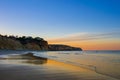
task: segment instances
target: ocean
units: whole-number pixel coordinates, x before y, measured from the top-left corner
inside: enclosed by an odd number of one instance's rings
[[[0,58],[6,58],[10,55],[18,55],[30,53],[33,53],[33,55],[38,57],[42,57],[53,60],[61,62],[72,65],[88,69],[96,72],[97,73],[108,76],[118,79],[120,79],[120,51],[118,50],[111,50],[97,51],[99,50],[95,51],[25,51],[9,50],[0,50]]]

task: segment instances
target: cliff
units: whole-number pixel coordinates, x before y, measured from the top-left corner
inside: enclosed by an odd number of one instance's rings
[[[15,50],[42,50],[57,51],[73,51],[77,50],[75,51],[80,50],[80,51],[83,49],[79,48],[73,47],[65,45],[59,45],[51,44],[53,45],[49,45],[47,44],[49,43],[42,38],[38,37],[32,38],[34,37],[28,37],[24,36],[20,37],[16,36],[10,36],[4,35],[6,36],[0,35],[0,49],[4,49]]]
[[[13,36],[6,36],[0,35],[0,49],[4,49],[19,50],[48,50],[48,45],[47,41],[46,41],[43,39],[39,37],[35,37],[35,38],[23,36],[21,37],[19,37],[15,36],[17,37]]]
[[[52,44],[48,46],[48,49],[51,51],[82,51],[82,49],[81,48],[73,47],[66,45],[53,44]]]

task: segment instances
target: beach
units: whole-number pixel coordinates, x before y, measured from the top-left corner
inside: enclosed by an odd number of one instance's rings
[[[0,80],[67,80],[65,79],[74,80],[119,80],[119,79],[108,76],[101,74],[95,72],[95,71],[85,68],[78,66],[73,65],[68,63],[69,64],[62,62],[60,62],[55,60],[39,57],[41,58],[36,57],[30,54],[30,55],[25,56],[21,55],[23,56],[17,55],[13,55],[6,58],[1,58],[0,61]]]

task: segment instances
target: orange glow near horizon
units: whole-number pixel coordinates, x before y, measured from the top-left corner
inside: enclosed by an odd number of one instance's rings
[[[77,47],[79,47],[83,49],[84,50],[120,50],[120,41],[116,39],[117,40],[113,39],[103,39],[99,40],[95,40],[81,41],[72,41],[68,42],[70,41],[66,42],[57,40],[58,41],[52,40],[48,40],[48,43],[51,44],[63,44],[72,46]]]
[[[82,72],[80,71],[84,72],[87,72],[88,74],[90,70],[88,69],[83,68],[78,66],[73,66],[75,65],[68,64],[61,62],[56,61],[54,60],[49,60],[51,59],[47,60],[47,65],[52,66],[54,65],[54,69],[58,69],[59,67],[59,69],[67,71],[67,70],[70,71],[75,71],[80,72],[78,71]],[[62,65],[62,66],[61,67],[61,65]],[[69,74],[69,73],[68,72],[68,74]]]

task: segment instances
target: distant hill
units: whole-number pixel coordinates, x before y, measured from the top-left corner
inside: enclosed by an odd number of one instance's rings
[[[68,51],[79,50],[83,50],[80,48],[78,48],[65,45],[55,45],[57,44],[48,45],[48,42],[43,39],[44,38],[36,37],[35,38],[28,36],[30,37],[22,36],[23,37],[14,36],[0,35],[0,49],[4,49],[15,50],[42,50],[57,51]]]
[[[48,47],[49,50],[52,51],[82,51],[82,49],[81,48],[73,47],[67,45],[55,44],[50,44]]]

